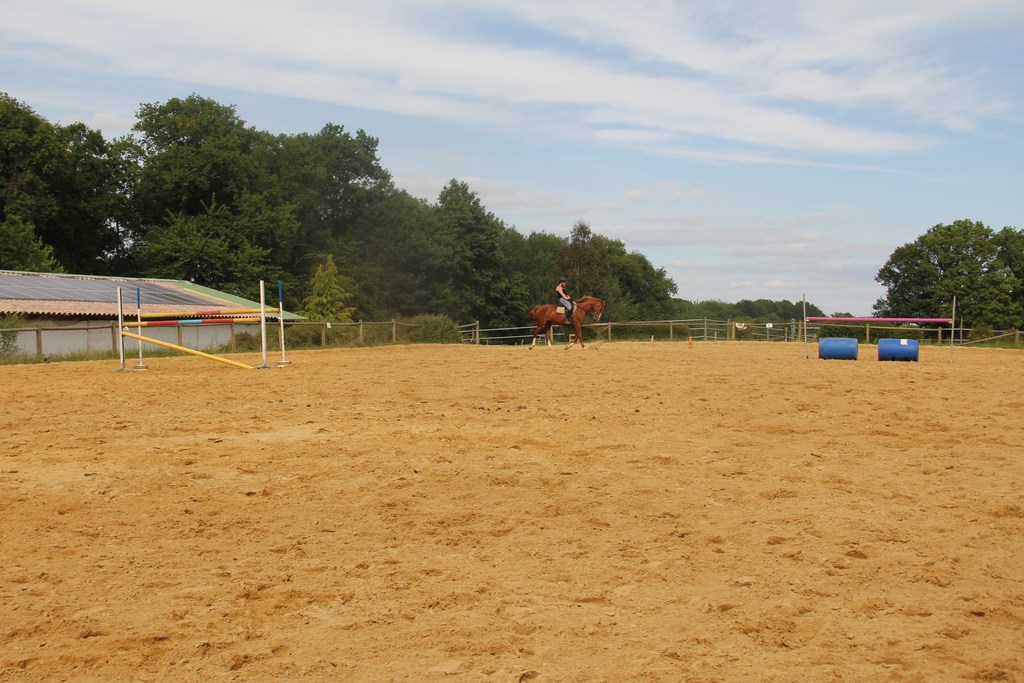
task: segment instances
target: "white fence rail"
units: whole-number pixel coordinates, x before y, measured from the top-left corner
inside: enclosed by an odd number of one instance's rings
[[[685,341],[802,341],[804,337],[803,321],[757,322],[703,319],[589,323],[583,326],[586,340]],[[95,321],[77,326],[46,324],[4,329],[0,328],[0,354],[34,357],[41,359],[109,351],[117,355],[117,322]],[[286,322],[286,328],[308,328],[312,345],[324,347],[403,342],[403,329],[418,326],[394,321],[337,323]],[[889,325],[854,323],[846,324],[825,323],[807,325],[807,339],[816,342],[822,329],[826,329],[829,336],[853,336],[870,343],[886,336],[923,335],[923,342],[949,343],[950,328],[896,327]],[[184,326],[159,328],[169,341],[199,349],[218,347],[234,348],[237,334],[258,332],[258,326],[239,324],[217,330]],[[530,344],[534,326],[482,328],[478,322],[459,325],[462,342],[472,344],[515,345]],[[1018,330],[994,331],[983,339],[971,339],[971,328],[957,328],[952,331],[954,343],[960,345],[995,343],[1022,345],[1022,332]],[[568,330],[561,326],[553,326],[554,343],[568,343]]]

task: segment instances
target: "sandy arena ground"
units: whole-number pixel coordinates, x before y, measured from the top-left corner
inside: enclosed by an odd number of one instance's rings
[[[290,369],[246,371],[192,357],[152,358],[146,372],[114,372],[116,362],[86,362],[0,367],[3,410],[0,425],[0,681],[213,681],[298,679],[352,681],[1024,681],[1024,351],[956,349],[922,347],[920,363],[877,362],[875,347],[862,346],[857,362],[805,359],[802,343],[593,343],[585,350],[425,346],[292,353]]]

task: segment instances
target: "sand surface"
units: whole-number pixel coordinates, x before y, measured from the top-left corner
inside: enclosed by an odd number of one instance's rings
[[[1024,681],[1024,351],[956,349],[922,347],[920,363],[880,363],[867,345],[856,362],[806,359],[802,343],[596,343],[583,350],[442,346],[397,347],[291,353],[291,369],[246,371],[192,357],[152,358],[146,372],[114,372],[116,362],[88,362],[0,367],[3,410],[0,416],[0,681],[216,681],[293,679],[355,681]]]

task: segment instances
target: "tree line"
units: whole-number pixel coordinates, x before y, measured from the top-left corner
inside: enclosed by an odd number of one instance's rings
[[[534,304],[552,301],[556,276],[569,276],[572,292],[605,298],[608,319],[799,319],[803,312],[798,302],[761,300],[732,303],[678,299],[676,283],[643,255],[577,221],[566,238],[543,232],[522,233],[490,212],[466,183],[452,179],[432,203],[397,188],[378,157],[378,140],[362,130],[352,133],[330,122],[315,134],[273,134],[247,125],[232,107],[197,95],[140,105],[132,134],[111,140],[81,123],[54,125],[5,93],[0,97],[0,269],[180,279],[254,299],[258,280],[284,281],[287,307],[325,316],[371,320],[431,314],[500,328],[524,325],[526,313]],[[876,307],[881,311],[924,310],[957,287],[926,292],[931,280],[923,275],[912,288],[903,281],[911,260],[933,254],[901,248],[883,271],[891,295]],[[1017,249],[1010,275],[995,287],[1020,308],[1020,233],[1006,228],[999,238],[1002,251]],[[992,298],[985,315],[1013,309]],[[808,314],[823,314],[810,304]]]
[[[233,107],[196,95],[141,106],[131,135],[109,141],[83,124],[54,125],[8,95],[0,95],[0,136],[3,185],[0,197],[0,269],[181,279],[253,299],[259,279],[283,282],[289,301],[343,316],[370,320],[430,314],[497,327],[522,325],[531,306],[552,300],[556,276],[564,272],[572,278],[573,292],[602,296],[615,316],[671,317],[676,284],[643,255],[577,221],[568,239],[541,232],[524,235],[488,211],[466,183],[452,179],[432,204],[396,187],[378,156],[378,140],[361,130],[351,133],[332,123],[314,134],[276,135],[247,126]]]

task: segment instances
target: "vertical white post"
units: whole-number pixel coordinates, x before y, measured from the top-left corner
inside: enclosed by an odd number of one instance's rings
[[[122,288],[118,286],[117,292],[118,332],[117,330],[120,365],[119,370],[125,370],[125,359],[124,338],[122,334],[124,321],[122,295]]]
[[[143,361],[143,342],[140,340],[137,341],[138,349],[138,361],[133,369],[144,370],[148,368]],[[141,288],[137,288],[137,322],[142,323],[141,312]],[[141,327],[138,332],[142,332]]]
[[[808,346],[807,347],[808,339],[807,325],[806,304],[806,295],[804,292],[803,297],[803,335],[804,339],[805,359],[809,359]]]
[[[291,364],[286,358],[285,343],[285,329],[283,319],[283,284],[281,280],[278,281],[278,299],[279,339],[281,354],[281,360],[276,364],[280,367],[285,367]]]
[[[953,352],[955,332],[956,297],[954,294],[953,300],[951,321],[950,342],[950,351],[949,364],[953,364]]]
[[[262,358],[262,363],[261,367],[265,368],[268,367],[267,362],[267,347],[266,324],[265,289],[265,284],[262,279],[260,282],[260,316],[261,336]]]

